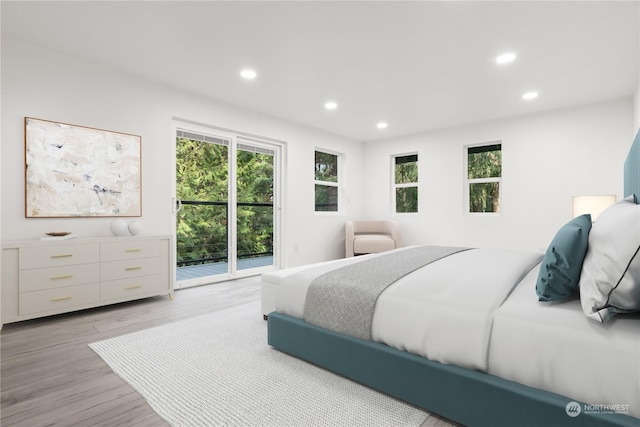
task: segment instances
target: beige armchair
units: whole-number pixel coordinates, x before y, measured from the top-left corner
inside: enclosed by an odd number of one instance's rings
[[[346,257],[353,257],[354,255],[383,252],[400,247],[401,241],[400,225],[395,221],[366,220],[364,221],[347,221],[345,228],[345,243]]]

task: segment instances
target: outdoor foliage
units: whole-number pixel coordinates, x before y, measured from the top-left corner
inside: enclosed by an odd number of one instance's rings
[[[477,179],[484,180],[484,182],[469,182],[469,200],[470,212],[500,212],[500,186],[498,180],[491,178],[500,178],[502,174],[501,170],[502,160],[501,144],[481,147],[473,147],[468,149],[468,176],[469,180]]]
[[[324,211],[337,212],[338,210],[338,188],[334,186],[318,185],[317,183],[315,186],[315,211],[320,212]]]
[[[396,188],[396,213],[409,213],[418,211],[418,187],[405,187],[401,188]]]
[[[315,154],[315,211],[338,211],[338,189],[336,186],[323,184],[321,182],[338,183],[338,155],[316,151]]]
[[[237,225],[237,234],[238,258],[248,257],[254,254],[273,254],[273,216],[274,172],[273,155],[237,150],[237,200],[238,204],[237,213],[238,220]]]
[[[338,157],[337,155],[316,151],[315,154],[315,181],[338,182]]]
[[[414,212],[418,212],[418,189],[417,185],[418,179],[418,157],[415,153],[414,155],[401,156],[395,157],[395,184],[402,184],[416,183],[416,186],[396,187],[396,212],[401,213]]]
[[[228,261],[227,243],[228,227],[228,214],[227,210],[229,179],[227,160],[228,154],[228,146],[209,143],[182,138],[177,138],[177,156],[177,197],[184,203],[177,219],[177,261],[179,265],[205,261]],[[237,230],[238,258],[246,257],[252,254],[273,253],[273,155],[237,150]]]

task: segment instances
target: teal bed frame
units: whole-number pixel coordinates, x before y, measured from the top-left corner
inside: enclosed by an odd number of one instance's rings
[[[573,400],[560,395],[529,387],[481,372],[436,362],[374,342],[366,341],[333,332],[307,323],[300,319],[275,312],[268,315],[268,343],[274,348],[307,361],[394,397],[467,426],[510,427],[569,427],[638,426],[640,422],[637,418],[619,414],[582,413],[575,417],[568,417],[566,407]]]
[[[567,407],[573,400],[564,396],[530,387],[481,372],[436,362],[374,342],[361,340],[320,328],[293,317],[275,312],[268,315],[268,344],[277,349],[312,363],[389,395],[467,426],[510,427],[565,427],[640,426],[640,420],[624,414],[605,414],[593,411],[582,413],[574,417],[569,416]],[[624,167],[624,193],[626,197],[632,194],[640,195],[640,133],[639,129]]]
[[[624,164],[624,197],[628,197],[632,194],[636,196],[636,203],[640,203],[640,129],[639,129]]]

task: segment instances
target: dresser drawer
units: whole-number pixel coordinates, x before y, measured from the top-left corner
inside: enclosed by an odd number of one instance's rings
[[[161,274],[146,276],[126,279],[101,282],[100,287],[100,296],[101,300],[108,300],[128,298],[138,295],[159,291],[165,289],[169,291],[166,281],[163,281]]]
[[[28,240],[2,243],[0,300],[1,304],[0,329],[2,324],[26,320],[159,295],[173,295],[174,277],[170,274],[173,248],[171,236],[158,235],[148,236],[114,237],[110,236],[82,237],[66,240]]]
[[[164,248],[161,240],[122,240],[124,241],[106,242],[102,242],[100,245],[100,256],[102,261],[110,261],[134,259],[152,257],[157,257],[161,255]]]
[[[99,262],[99,245],[96,243],[89,243],[85,244],[71,244],[50,246],[24,247],[19,249],[19,269],[24,270],[34,268],[53,267],[57,266],[72,265],[88,263],[95,263]]]
[[[137,277],[156,274],[160,273],[163,264],[160,257],[153,258],[146,258],[118,261],[104,262],[100,264],[100,281],[104,281],[121,279],[133,277]]]
[[[98,283],[94,283],[60,288],[21,293],[19,297],[19,314],[24,315],[61,310],[68,308],[85,305],[98,302],[100,298],[100,288]]]
[[[27,292],[90,283],[99,282],[99,263],[88,264],[43,268],[37,269],[21,270],[19,273],[19,292]]]

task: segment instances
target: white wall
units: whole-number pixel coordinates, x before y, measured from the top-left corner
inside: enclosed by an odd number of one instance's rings
[[[640,132],[640,72],[639,72],[637,85],[636,90],[634,96],[634,124],[633,128],[635,132]],[[640,70],[640,65],[639,68]]]
[[[170,173],[175,166],[171,155],[175,141],[172,134],[172,119],[178,118],[284,141],[287,145],[287,156],[284,206],[285,218],[285,265],[290,266],[341,257],[344,253],[344,224],[346,216],[359,216],[362,211],[363,183],[361,161],[363,150],[362,143],[338,137],[298,125],[240,109],[189,93],[180,91],[91,63],[5,37],[2,41],[2,131],[1,222],[2,240],[33,239],[48,231],[71,230],[80,235],[110,235],[110,218],[52,219],[27,219],[24,215],[24,116],[142,135],[143,215],[140,219],[144,234],[171,234],[173,226],[171,195],[175,186]],[[349,164],[346,179],[350,201],[344,215],[314,215],[313,178],[314,150],[316,146],[344,153]]]
[[[392,217],[402,222],[405,244],[431,244],[532,249],[544,249],[560,226],[571,219],[571,201],[573,195],[601,194],[616,194],[620,199],[623,191],[623,175],[622,166],[632,140],[633,107],[632,98],[610,102],[439,131],[368,144],[365,151],[367,192],[366,211],[369,217]],[[498,217],[483,217],[466,215],[463,207],[464,145],[502,140],[503,160],[502,211]],[[390,214],[390,155],[412,151],[419,153],[419,214]]]
[[[607,193],[622,195],[621,166],[632,139],[630,128],[640,120],[638,97],[605,103],[411,136],[394,140],[363,144],[217,102],[5,37],[2,42],[1,214],[2,240],[36,238],[46,231],[71,229],[81,235],[109,235],[110,218],[68,219],[25,219],[24,214],[24,117],[28,116],[143,135],[143,216],[140,220],[146,234],[171,234],[173,225],[170,197],[174,186],[171,177],[173,139],[171,133],[172,118],[180,118],[288,142],[284,208],[285,214],[285,266],[292,266],[340,257],[343,253],[343,229],[346,218],[398,218],[403,224],[405,242],[478,246],[500,246],[541,249],[545,247],[559,226],[571,217],[571,195]],[[463,145],[502,140],[504,158],[503,211],[498,218],[471,217],[463,213]],[[315,215],[313,207],[313,153],[316,146],[346,154],[347,209],[344,215]],[[390,211],[390,155],[418,150],[420,157],[420,213],[415,215],[392,215]]]
[[[638,79],[634,96],[634,124],[633,128],[634,132],[634,135],[640,131],[640,62],[638,65],[638,74],[637,79]],[[640,18],[640,8],[639,10],[639,20]]]

